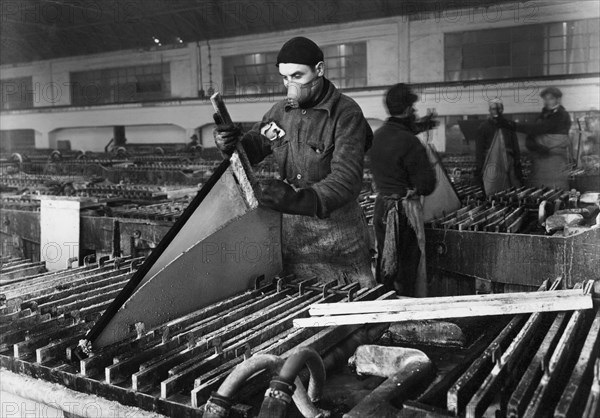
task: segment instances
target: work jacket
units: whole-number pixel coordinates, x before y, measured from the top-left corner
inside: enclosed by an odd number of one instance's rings
[[[358,198],[362,185],[364,156],[366,145],[371,142],[372,132],[357,103],[346,95],[340,93],[334,85],[326,81],[327,90],[322,99],[311,108],[287,108],[285,100],[275,104],[241,141],[252,165],[261,162],[268,154],[273,154],[278,166],[280,177],[296,188],[313,188],[319,199],[319,217],[328,217],[333,212]],[[261,133],[261,129],[273,122],[278,136],[271,140]]]
[[[376,131],[372,148],[370,152],[371,168],[375,184],[378,192],[384,195],[395,195],[404,196],[408,189],[416,189],[418,195],[427,195],[433,192],[436,182],[435,173],[431,165],[425,148],[419,139],[414,134],[411,127],[402,119],[391,117]]]

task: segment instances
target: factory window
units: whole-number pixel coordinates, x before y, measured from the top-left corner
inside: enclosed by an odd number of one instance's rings
[[[223,73],[224,91],[228,94],[240,95],[255,94],[259,94],[280,93],[284,91],[280,76],[276,65],[275,67],[277,52],[247,54],[223,57]]]
[[[13,78],[0,80],[1,96],[1,109],[4,110],[20,109],[33,108],[33,99],[34,95],[33,88],[32,77],[21,77],[19,78]]]
[[[93,70],[71,73],[71,96],[73,105],[93,105],[123,102],[134,102],[170,98],[170,63],[160,63],[148,65]]]
[[[277,52],[267,52],[223,57],[223,75],[224,91],[228,94],[236,95],[284,93],[285,91],[276,64]],[[342,88],[364,87],[367,83],[366,58],[366,42],[338,44],[323,47],[326,65],[326,75],[337,87]]]
[[[353,43],[325,46],[323,50],[326,62],[326,77],[334,83],[338,88],[348,88],[363,87],[367,85],[366,58],[366,42],[360,42],[358,43]]]
[[[588,73],[599,72],[599,24],[597,19],[581,20],[495,29],[449,33],[445,34],[445,80],[450,81],[526,77]]]

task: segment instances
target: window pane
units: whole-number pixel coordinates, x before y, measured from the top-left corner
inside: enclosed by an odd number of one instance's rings
[[[33,108],[33,90],[32,77],[20,77],[18,78],[5,79],[0,80],[1,98],[1,109],[4,110]]]
[[[444,39],[445,53],[445,73],[447,81],[502,78],[532,76],[597,72],[598,46],[600,42],[599,24],[595,18],[575,21],[522,26],[488,30],[478,30],[446,34]]]
[[[138,66],[76,72],[71,73],[71,87],[72,101],[74,105],[94,105],[107,103],[139,101],[163,99],[170,97],[170,67],[169,63]]]
[[[255,94],[278,93],[284,90],[278,70],[275,64],[277,52],[266,52],[223,57],[223,81],[225,85],[225,90],[233,94]],[[326,46],[322,47],[325,56],[326,66],[326,76],[339,87],[358,87],[366,85],[366,42],[361,42]]]

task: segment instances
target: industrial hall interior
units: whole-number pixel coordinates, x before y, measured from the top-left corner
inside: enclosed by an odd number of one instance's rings
[[[435,418],[600,417],[600,0],[0,0],[0,417],[130,418]]]

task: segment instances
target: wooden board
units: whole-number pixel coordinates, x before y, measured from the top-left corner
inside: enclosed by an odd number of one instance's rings
[[[406,321],[430,319],[455,318],[477,316],[485,316],[570,310],[590,309],[593,307],[591,294],[584,294],[580,289],[528,293],[521,293],[432,298],[405,299],[371,302],[354,302],[342,304],[317,304],[310,308],[311,315],[326,315],[298,319],[293,322],[296,327],[320,327],[327,326]]]

